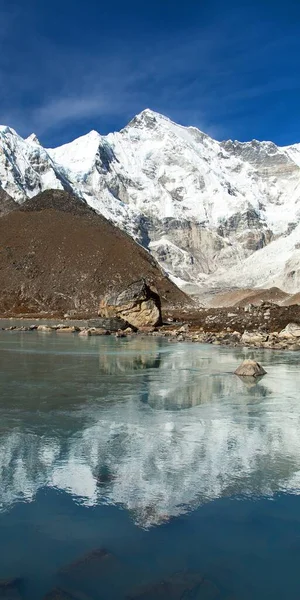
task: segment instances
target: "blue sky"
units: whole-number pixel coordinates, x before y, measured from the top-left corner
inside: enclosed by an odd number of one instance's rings
[[[44,145],[55,146],[93,129],[104,133],[121,128],[137,113],[147,107],[162,113],[183,125],[194,125],[218,139],[271,139],[280,144],[300,142],[300,0],[239,0],[151,0],[105,0],[10,0],[0,0],[0,84],[0,122],[12,126],[24,137],[34,131]]]

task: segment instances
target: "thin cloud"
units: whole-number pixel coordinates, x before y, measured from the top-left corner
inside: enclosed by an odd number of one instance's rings
[[[0,122],[11,125],[23,135],[27,135],[33,131],[49,140],[57,138],[59,129],[68,126],[72,137],[71,129],[79,122],[84,127],[105,118],[125,124],[127,119],[148,106],[184,124],[197,126],[211,135],[223,138],[230,134],[235,122],[241,127],[240,116],[253,102],[279,92],[298,89],[298,80],[293,74],[293,63],[290,71],[276,68],[271,74],[269,67],[273,55],[279,64],[281,44],[289,48],[289,38],[285,35],[276,37],[273,31],[268,33],[264,24],[248,23],[246,30],[239,27],[239,14],[228,15],[226,22],[216,20],[207,28],[195,28],[153,40],[136,38],[124,48],[121,43],[103,44],[96,48],[63,46],[36,35],[32,46],[24,48],[24,60],[12,60],[9,64],[0,58],[0,80],[3,92],[0,107]],[[14,17],[9,15],[4,35],[13,29]],[[295,46],[297,40],[292,34],[290,44]],[[4,28],[0,26],[0,39]],[[34,53],[34,60],[29,59]]]

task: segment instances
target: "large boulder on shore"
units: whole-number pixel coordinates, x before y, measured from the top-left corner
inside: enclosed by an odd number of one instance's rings
[[[235,374],[239,376],[245,377],[258,377],[262,376],[266,374],[266,372],[261,365],[257,362],[253,360],[247,359],[248,360],[244,360],[242,364],[236,369]]]
[[[98,312],[99,316],[105,318],[120,318],[136,328],[148,326],[155,326],[160,325],[162,321],[161,312],[161,304],[159,296],[146,282],[143,278],[131,284],[121,292],[117,292],[106,296],[101,301]]]

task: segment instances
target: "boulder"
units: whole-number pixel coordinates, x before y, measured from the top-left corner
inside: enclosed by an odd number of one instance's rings
[[[259,363],[255,361],[250,359],[245,359],[242,364],[236,369],[235,374],[242,377],[258,377],[262,376],[266,374],[266,372],[263,368]]]
[[[50,326],[44,325],[38,325],[37,327],[37,331],[40,332],[49,333],[53,332],[53,330]]]
[[[154,327],[162,323],[161,312],[161,305],[159,295],[153,290],[149,286],[144,279],[142,279],[133,283],[120,293],[116,293],[103,298],[100,304],[98,313],[100,317],[107,318],[113,318],[117,317],[122,319],[137,329],[141,327],[150,326]]]
[[[102,328],[93,328],[89,329],[89,334],[92,336],[105,336],[110,335],[110,331]]]
[[[279,338],[299,338],[300,336],[300,324],[290,322],[279,334]]]
[[[125,335],[130,334],[128,335],[135,333],[135,330],[133,328],[129,327],[128,327],[124,330],[124,334],[127,334]]]
[[[252,332],[244,331],[243,336],[242,334],[241,341],[244,343],[255,344],[259,344],[264,342],[268,340],[268,336],[267,334],[256,331],[257,332]]]

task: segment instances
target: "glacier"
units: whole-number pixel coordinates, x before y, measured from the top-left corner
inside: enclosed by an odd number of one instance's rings
[[[269,141],[265,142],[216,141],[196,128],[178,125],[162,115],[147,109],[132,119],[123,130],[103,136],[95,130],[57,148],[44,148],[34,133],[25,140],[9,127],[0,126],[0,191],[20,203],[46,189],[64,189],[72,192],[130,235],[150,252],[175,282],[183,288],[200,294],[203,289],[215,290],[239,287],[269,287],[275,285],[291,293],[299,291],[300,272],[300,144],[280,147]]]

